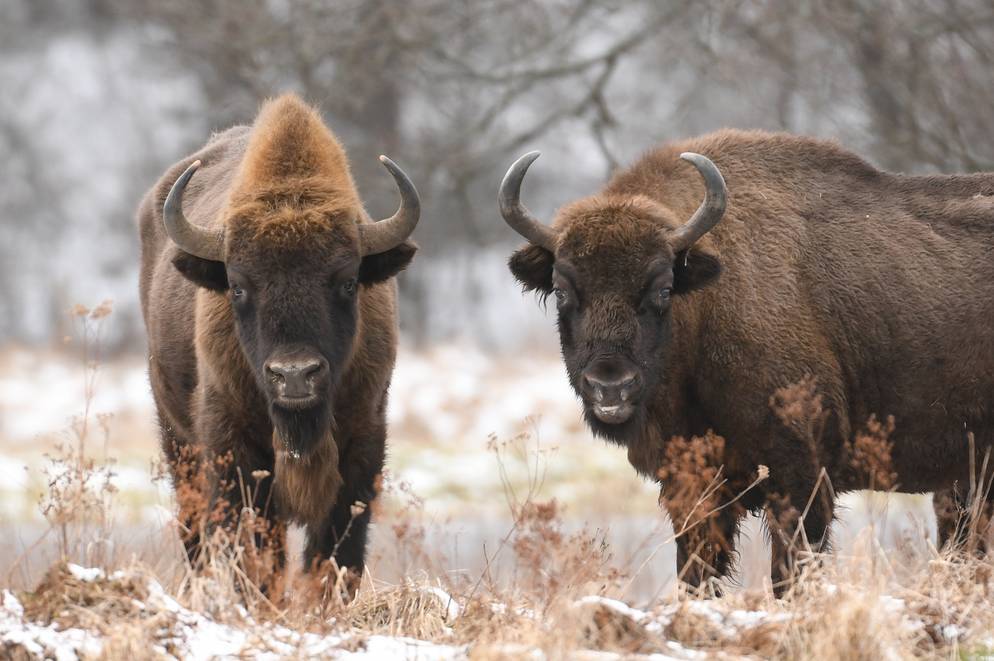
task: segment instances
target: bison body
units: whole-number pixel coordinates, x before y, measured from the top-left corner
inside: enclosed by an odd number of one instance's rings
[[[171,467],[191,556],[196,558],[203,533],[219,524],[233,529],[243,508],[257,508],[279,541],[284,524],[294,521],[307,527],[306,561],[309,565],[334,557],[340,566],[362,571],[369,515],[371,502],[384,461],[386,400],[397,344],[396,287],[391,277],[408,264],[416,248],[406,239],[418,220],[417,192],[399,169],[385,159],[401,190],[403,205],[395,217],[373,224],[361,206],[342,148],[314,110],[291,95],[267,102],[252,126],[232,128],[214,136],[205,147],[171,167],[143,199],[139,211],[142,254],[140,293],[149,346],[149,374],[160,425],[162,446]]]
[[[723,471],[730,484],[745,488],[757,477],[757,465],[769,466],[769,477],[742,498],[748,509],[766,508],[774,520],[789,520],[784,508],[804,511],[802,531],[787,531],[788,542],[803,536],[815,549],[826,543],[834,493],[869,486],[853,455],[851,440],[876,418],[893,416],[894,428],[888,438],[895,489],[906,492],[949,490],[962,498],[994,435],[994,175],[906,176],[882,172],[834,144],[790,135],[728,130],[659,148],[614,176],[601,193],[563,207],[551,226],[539,225],[516,201],[523,169],[511,168],[503,190],[505,217],[533,242],[513,255],[509,267],[524,287],[557,297],[561,346],[571,382],[583,400],[587,420],[595,433],[627,447],[630,462],[641,474],[657,477],[673,437],[703,437],[710,430],[724,438]],[[692,583],[711,573],[726,573],[741,512],[722,511],[716,518],[721,547],[707,569],[687,574]],[[812,425],[790,420],[789,385],[807,382],[824,413]],[[774,581],[780,583],[793,558],[774,535]],[[677,550],[681,567],[696,552],[682,539]],[[720,174],[684,162],[705,155]],[[698,231],[689,243],[684,236],[696,221]],[[831,489],[818,477],[823,468]]]

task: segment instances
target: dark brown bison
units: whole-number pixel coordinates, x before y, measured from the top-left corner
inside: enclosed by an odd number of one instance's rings
[[[196,556],[201,526],[193,505],[184,506],[184,496],[198,492],[189,462],[206,469],[206,512],[230,527],[244,507],[258,507],[276,530],[291,521],[307,526],[305,561],[308,565],[334,557],[339,566],[362,572],[370,510],[367,506],[374,497],[385,454],[385,411],[397,340],[396,287],[391,278],[408,265],[417,249],[408,239],[419,219],[419,196],[409,179],[390,159],[380,157],[399,187],[401,206],[393,217],[373,223],[362,207],[344,151],[316,111],[291,94],[266,103],[251,127],[234,127],[213,137],[204,148],[173,166],[145,196],[138,211],[142,248],[140,291],[149,344],[149,373],[161,428],[161,439],[181,500],[181,516],[189,529],[188,550]]]
[[[562,207],[551,226],[538,221],[519,203],[521,180],[538,153],[523,156],[508,170],[498,198],[504,220],[531,243],[512,255],[508,267],[525,288],[555,297],[562,351],[570,382],[581,398],[587,422],[595,434],[626,447],[631,464],[643,475],[656,476],[676,438],[705,437],[709,429],[724,439],[722,478],[742,490],[757,477],[757,465],[769,466],[769,478],[744,494],[745,510],[767,510],[767,521],[794,522],[785,537],[774,535],[773,581],[780,586],[797,558],[787,543],[801,532],[814,549],[825,546],[835,493],[867,486],[850,442],[875,414],[894,418],[887,472],[895,473],[896,489],[905,493],[947,490],[962,499],[994,436],[994,175],[908,176],[884,173],[832,143],[788,135],[728,130],[656,149],[612,178],[602,192]],[[793,383],[813,384],[822,409],[815,443],[808,425],[792,424],[770,397]],[[714,517],[716,545],[709,567],[691,569],[685,576],[693,584],[709,574],[726,575],[743,509],[728,507]],[[679,571],[695,552],[683,537],[678,544]]]

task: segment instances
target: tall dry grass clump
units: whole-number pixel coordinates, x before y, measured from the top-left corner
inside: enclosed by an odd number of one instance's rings
[[[92,309],[77,304],[71,311],[73,326],[80,339],[77,352],[82,362],[83,396],[83,409],[80,415],[73,419],[69,429],[56,445],[54,451],[46,454],[47,463],[43,470],[46,488],[39,504],[40,511],[50,527],[46,535],[55,535],[61,560],[72,559],[87,566],[107,567],[116,560],[114,546],[111,514],[117,490],[113,483],[115,460],[108,453],[109,428],[107,415],[93,415],[92,406],[98,382],[100,363],[99,341],[103,325],[112,312],[111,302],[105,301]],[[30,547],[12,565],[8,573],[8,578],[18,569],[19,563],[35,549]]]
[[[951,518],[955,523],[946,522],[952,529],[949,534],[963,554],[983,556],[994,550],[994,465],[991,460],[991,451],[989,447],[979,460],[975,445],[975,438],[973,432],[967,431],[966,436],[969,449],[970,463],[969,469],[970,478],[965,497],[955,498],[951,505],[947,503],[946,507],[952,508],[956,516]]]

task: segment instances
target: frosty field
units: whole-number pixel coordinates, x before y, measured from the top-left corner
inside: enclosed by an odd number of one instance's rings
[[[764,589],[770,558],[758,520],[751,520],[742,534],[740,572],[724,598],[701,601],[675,587],[673,529],[656,504],[657,490],[634,475],[623,450],[589,436],[556,354],[492,358],[470,347],[448,346],[424,352],[402,348],[391,392],[389,478],[375,524],[367,577],[355,603],[325,606],[306,589],[293,589],[285,599],[245,598],[232,571],[203,578],[187,573],[172,522],[171,491],[160,473],[149,390],[140,357],[102,361],[88,387],[82,360],[69,354],[11,349],[0,356],[0,416],[3,600],[0,619],[0,650],[30,658],[116,658],[136,645],[157,655],[195,658],[312,656],[438,658],[650,654],[692,659],[718,651],[727,656],[793,656],[801,644],[851,650],[843,632],[858,629],[875,640],[865,650],[900,659],[910,650],[929,656],[989,647],[990,617],[977,607],[990,605],[987,580],[971,583],[970,576],[990,565],[952,563],[934,550],[934,522],[928,496],[848,495],[834,533],[835,553],[811,572],[795,595],[778,602]],[[86,487],[100,494],[107,519],[80,514],[54,526],[41,512],[51,485],[74,479],[66,448],[79,448],[83,415],[88,422],[83,449],[99,476]],[[293,567],[289,581],[304,579]]]

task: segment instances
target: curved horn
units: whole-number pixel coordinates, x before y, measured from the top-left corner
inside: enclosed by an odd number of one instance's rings
[[[688,249],[701,237],[713,228],[721,219],[725,211],[727,191],[723,177],[714,163],[705,156],[690,152],[684,152],[679,157],[694,165],[700,173],[705,183],[705,198],[690,220],[670,234],[670,242],[674,253]]]
[[[420,218],[420,201],[418,193],[414,185],[402,169],[386,156],[381,155],[379,159],[394,178],[400,193],[401,203],[396,213],[389,218],[373,223],[359,225],[360,247],[360,256],[382,253],[395,247],[408,238],[415,228]]]
[[[522,156],[513,163],[505,175],[501,183],[498,196],[498,200],[501,214],[508,225],[531,243],[554,252],[557,234],[556,230],[542,223],[531,214],[528,209],[521,204],[520,197],[522,181],[529,167],[540,155],[540,151],[532,151]]]
[[[168,194],[163,207],[163,219],[167,235],[184,251],[200,258],[215,261],[223,261],[224,252],[223,247],[224,234],[220,231],[211,231],[192,224],[186,219],[182,209],[182,199],[185,188],[193,175],[201,165],[201,160],[196,160],[183,172],[173,185]]]

